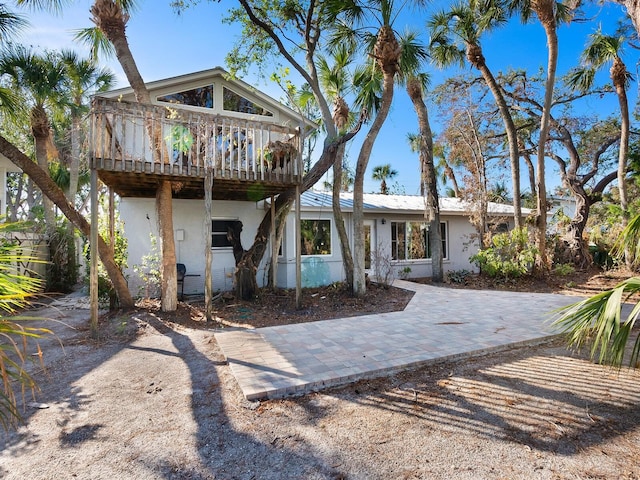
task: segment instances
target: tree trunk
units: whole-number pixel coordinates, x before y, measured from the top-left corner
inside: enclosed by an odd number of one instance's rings
[[[235,280],[235,296],[244,300],[253,300],[258,288],[256,278],[257,266],[253,261],[252,255],[247,255],[247,253],[242,246],[241,240],[242,222],[237,222],[231,227],[227,233],[227,237],[232,246],[236,265]],[[266,240],[264,244],[266,247]]]
[[[545,31],[547,40],[548,56],[547,72],[545,84],[545,95],[541,122],[537,155],[537,175],[536,179],[537,191],[537,216],[536,220],[537,232],[536,242],[538,249],[538,267],[543,272],[549,270],[549,260],[546,249],[547,211],[547,197],[545,171],[546,145],[550,127],[550,113],[553,97],[558,54],[558,44],[555,15],[555,0],[537,0],[532,3],[532,7],[537,15]]]
[[[421,168],[424,178],[425,189],[424,193],[426,206],[425,211],[425,217],[429,223],[429,239],[431,250],[432,274],[432,282],[443,282],[443,256],[440,223],[439,198],[437,187],[437,181],[433,157],[433,140],[426,106],[423,99],[423,92],[420,82],[411,78],[407,83],[407,91],[417,113],[420,135],[420,152]]]
[[[342,191],[343,167],[345,145],[344,144],[339,147],[333,167],[333,176],[334,180],[332,190],[332,205],[336,228],[340,242],[343,264],[345,271],[346,283],[351,291],[353,287],[354,264],[349,241],[344,222],[342,211],[340,205],[340,192]]]
[[[118,60],[125,74],[138,102],[144,104],[151,104],[151,96],[138,69],[128,43],[126,35],[126,24],[129,18],[118,1],[110,0],[95,0],[91,10],[94,22],[113,45]],[[162,311],[174,311],[177,307],[177,275],[175,249],[175,243],[173,235],[172,206],[172,195],[170,182],[163,180],[158,187],[156,198],[161,241],[161,254],[162,258],[161,281]],[[151,145],[158,146],[162,144],[160,132],[147,125],[148,134],[151,140]],[[160,162],[161,158],[156,147],[152,149],[154,161]]]
[[[326,138],[323,151],[320,157],[303,179],[300,191],[303,192],[312,188],[335,162],[339,147],[352,139],[359,131],[366,117],[362,113],[359,120],[354,128],[346,134],[332,140]],[[240,264],[258,266],[267,250],[267,243],[270,235],[271,223],[271,208],[265,214],[257,230],[252,246],[243,253],[240,262],[236,260],[236,265]],[[292,188],[279,195],[276,199],[275,214],[277,218],[284,219],[290,210],[296,194],[296,189]],[[257,290],[257,283],[254,278],[257,269],[253,271],[254,281],[250,283],[243,280],[243,285],[248,296],[250,287],[255,285],[255,291],[251,294],[252,298]],[[244,274],[249,274],[252,269],[245,269]]]
[[[628,102],[625,85],[626,75],[626,68],[620,59],[617,56],[611,69],[611,76],[613,80],[619,102],[621,117],[621,132],[617,174],[617,178],[619,193],[620,205],[622,212],[622,227],[624,228],[628,224],[629,218],[626,180],[629,144],[629,134],[630,126]],[[631,266],[631,253],[629,248],[625,247],[624,255],[627,266]]]
[[[512,191],[513,196],[514,222],[515,228],[519,229],[522,225],[522,218],[520,198],[520,168],[519,164],[520,160],[518,145],[517,131],[507,104],[503,95],[492,73],[484,62],[484,58],[481,54],[482,61],[478,63],[477,67],[492,93],[503,120],[508,141],[511,169]]]
[[[156,194],[156,202],[158,225],[160,236],[160,245],[162,254],[160,275],[163,280],[161,299],[161,310],[165,312],[175,311],[177,308],[177,271],[175,251],[175,245],[173,233],[173,224],[171,202],[172,204],[172,194],[171,183],[163,180],[158,187]]]
[[[579,269],[583,269],[587,267],[591,264],[591,256],[589,252],[588,246],[583,236],[589,215],[591,203],[590,199],[582,185],[569,185],[576,201],[576,208],[574,216],[568,227],[566,237],[567,246],[570,256],[569,260]]]
[[[0,152],[22,170],[41,190],[82,233],[89,238],[92,226],[87,221],[68,201],[64,193],[42,169],[3,137],[0,135]],[[118,296],[121,307],[131,309],[134,305],[133,299],[129,291],[127,283],[119,267],[115,262],[111,248],[99,236],[98,241],[98,249],[101,260]]]
[[[529,155],[527,154],[523,154],[523,158],[527,167],[528,173],[529,182],[529,187],[531,190],[532,199],[537,203],[537,199],[536,190],[537,192],[536,183],[536,179],[534,166]]]
[[[71,157],[69,169],[69,186],[66,195],[69,202],[75,206],[75,198],[77,193],[79,180],[80,162],[81,149],[80,148],[80,130],[81,132],[80,118],[74,115],[72,119],[71,132]],[[73,223],[69,222],[67,224],[68,260],[72,269],[76,271],[76,253],[75,230]],[[75,281],[78,281],[76,276]]]
[[[49,120],[46,112],[41,105],[36,105],[31,112],[31,126],[32,134],[34,138],[36,160],[42,171],[49,175],[49,151],[50,133]],[[53,204],[50,199],[43,195],[43,205],[46,230],[48,235],[52,234],[56,226]]]
[[[640,0],[614,0],[615,2],[625,6],[628,14],[631,19],[638,34],[640,34]]]

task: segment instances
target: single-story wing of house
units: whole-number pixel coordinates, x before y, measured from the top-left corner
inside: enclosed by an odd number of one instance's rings
[[[367,254],[365,266],[371,276],[376,276],[376,266],[384,265],[391,268],[393,277],[419,278],[431,276],[430,248],[428,242],[428,224],[424,217],[425,205],[423,196],[364,194],[365,242]],[[335,225],[330,192],[310,190],[301,195],[300,217],[301,221],[301,271],[303,287],[314,287],[342,281],[345,277],[339,240]],[[235,262],[231,245],[227,237],[227,229],[238,222],[242,225],[241,242],[246,249],[252,244],[256,230],[269,206],[269,200],[252,201],[216,200],[213,207],[211,244],[213,250],[212,273],[214,291],[224,291],[233,289]],[[205,243],[204,205],[202,200],[190,199],[174,199],[173,211],[177,261],[186,266],[187,276],[184,282],[184,294],[199,294],[204,291]],[[456,198],[440,198],[440,213],[444,271],[476,270],[468,258],[478,250],[479,242],[469,218],[469,203]],[[128,242],[129,271],[127,272],[132,290],[135,295],[142,285],[134,270],[152,250],[151,236],[158,236],[156,224],[154,198],[121,198],[119,210]],[[282,288],[295,288],[296,280],[295,204],[287,219],[277,261],[277,285]],[[513,208],[509,205],[489,203],[489,214],[496,230],[505,231],[513,227]],[[353,249],[353,193],[343,192],[340,199],[346,230]],[[259,286],[267,285],[268,270],[271,263],[271,247],[268,247],[257,272]]]

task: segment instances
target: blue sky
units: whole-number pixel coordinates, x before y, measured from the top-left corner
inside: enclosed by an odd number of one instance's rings
[[[146,81],[150,81],[224,65],[224,57],[240,33],[237,28],[220,22],[230,2],[226,0],[219,4],[203,0],[200,5],[187,10],[178,17],[169,5],[169,0],[139,0],[139,8],[132,16],[127,28],[128,39],[140,71]],[[407,194],[419,194],[419,169],[417,155],[411,152],[406,141],[407,133],[417,131],[414,111],[404,91],[397,88],[392,110],[374,148],[369,163],[369,172],[376,165],[389,163],[400,173],[389,183],[401,185]],[[495,71],[511,68],[525,68],[532,72],[546,65],[546,42],[543,29],[537,22],[522,26],[517,19],[482,39],[487,64]],[[90,20],[91,0],[76,0],[59,15],[26,11],[32,25],[19,41],[24,44],[47,49],[73,48],[82,53],[82,47],[72,42],[73,30],[93,25]],[[561,27],[559,31],[559,47],[560,53],[558,75],[575,66],[589,34],[602,23],[604,33],[613,33],[617,20],[624,14],[621,6],[611,3],[590,8],[590,20]],[[616,111],[616,102],[613,94],[609,100],[585,102],[582,108],[589,114],[604,116]],[[408,10],[395,24],[400,31],[406,26],[423,31],[427,14]],[[248,76],[244,80],[276,98],[282,96],[279,88],[254,76]],[[348,147],[347,153],[353,166],[357,157],[364,132],[360,132],[359,138]],[[128,84],[116,59],[104,63],[117,74],[120,88]],[[633,74],[638,58],[637,52],[628,48],[626,62]],[[434,67],[431,72],[432,85],[436,85],[453,72],[438,72]],[[548,183],[553,187],[558,184],[556,170],[551,164],[547,170]],[[365,183],[365,192],[377,191],[379,186],[368,173]],[[630,89],[631,102],[635,102],[638,87],[635,82]],[[446,2],[434,2],[432,8],[441,9]],[[477,72],[466,69],[463,73],[475,76]],[[603,81],[608,79],[605,69]]]

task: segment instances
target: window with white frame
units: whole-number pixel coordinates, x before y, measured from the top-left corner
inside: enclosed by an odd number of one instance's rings
[[[223,87],[223,110],[230,111],[272,117],[273,113],[269,111],[265,108],[250,100],[240,95],[226,87]]]
[[[165,95],[157,97],[157,101],[176,104],[200,107],[205,108],[213,108],[214,104],[214,88],[212,84],[204,86]]]
[[[393,260],[403,260],[426,259],[431,258],[431,249],[429,237],[429,227],[428,223],[422,222],[391,222],[391,254]],[[445,221],[440,223],[441,230],[443,258],[448,258],[447,245],[448,241],[447,236],[447,225]]]
[[[300,221],[301,237],[301,255],[331,255],[331,221],[327,219],[304,219]]]

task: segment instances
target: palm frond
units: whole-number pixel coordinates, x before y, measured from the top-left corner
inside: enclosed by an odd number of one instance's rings
[[[640,311],[640,304],[637,303],[627,316],[623,318],[623,308],[625,303],[632,295],[640,293],[640,277],[633,277],[622,282],[612,289],[601,293],[556,311],[557,317],[553,323],[562,332],[567,334],[569,345],[578,348],[590,344],[590,356],[600,362],[619,367],[623,364],[628,342],[633,330]],[[640,334],[635,341],[630,360],[630,366],[636,366],[640,349]]]
[[[592,67],[585,67],[581,68],[576,68],[571,70],[565,77],[564,81],[567,86],[573,90],[582,92],[586,92],[590,90],[594,84],[595,79],[596,69]]]
[[[75,30],[73,39],[81,44],[87,46],[90,50],[91,59],[95,62],[99,58],[100,54],[106,58],[111,58],[115,56],[115,48],[100,29],[96,27],[89,27],[81,29]]]

